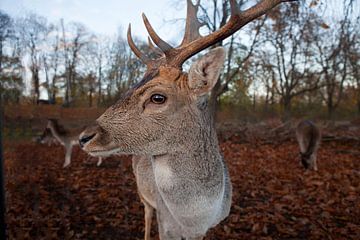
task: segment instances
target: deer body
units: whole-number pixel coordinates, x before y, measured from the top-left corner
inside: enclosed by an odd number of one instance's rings
[[[47,127],[42,133],[41,135],[35,138],[33,138],[33,141],[38,142],[36,143],[47,144],[49,146],[56,144],[59,144],[58,140],[54,138],[54,137],[51,132]]]
[[[184,236],[189,239],[204,236],[207,230],[217,224],[229,214],[231,203],[231,184],[228,173],[219,149],[215,128],[207,106],[207,96],[202,92],[215,84],[225,57],[224,48],[216,48],[195,63],[189,75],[185,74],[178,70],[165,67],[160,67],[159,71],[152,80],[134,90],[132,97],[119,102],[116,108],[111,107],[97,120],[98,128],[90,128],[82,133],[80,141],[91,139],[82,144],[84,150],[94,156],[100,156],[116,153],[128,153],[138,155],[145,155],[150,164],[134,168],[140,196],[156,210],[161,239],[179,239]],[[142,195],[142,190],[150,187],[141,185],[145,182],[149,183],[149,179],[143,181],[137,176],[152,170],[152,188],[155,192],[151,199],[146,193]],[[167,95],[167,102],[163,104],[149,103],[148,98],[158,92]],[[203,71],[207,71],[206,75],[206,79]]]
[[[142,80],[134,86],[114,105],[96,120],[96,125],[85,130],[80,136],[80,146],[92,156],[101,156],[115,154],[134,154],[148,157],[134,157],[133,163],[139,194],[145,206],[145,239],[150,238],[148,218],[156,207],[160,239],[202,239],[208,229],[216,225],[229,214],[231,204],[232,188],[227,168],[221,155],[212,117],[207,105],[208,95],[217,82],[226,55],[223,48],[215,48],[192,64],[188,73],[182,72],[182,64],[192,56],[206,48],[230,36],[246,24],[263,14],[285,0],[263,0],[245,11],[239,11],[236,0],[230,0],[231,14],[229,21],[221,29],[202,38],[198,29],[203,25],[197,20],[198,1],[194,6],[191,0],[187,0],[187,14],[185,34],[180,46],[173,47],[160,38],[153,29],[145,15],[143,19],[150,36],[156,47],[149,40],[149,47],[157,55],[157,59],[152,59],[137,48],[131,36],[131,27],[128,28],[128,42],[131,49],[140,60],[147,65],[147,70]]]
[[[78,140],[79,134],[84,130],[84,126],[83,128],[75,129],[71,131],[69,130],[63,129],[63,127],[59,125],[57,121],[53,119],[48,119],[47,129],[49,129],[52,135],[60,144],[64,146],[65,150],[65,161],[63,165],[64,168],[71,164],[71,160],[72,150],[73,146],[80,145]],[[100,157],[99,157],[97,165],[100,166],[102,162],[102,158]],[[43,140],[45,140],[47,136],[43,136]]]
[[[133,167],[139,194],[141,199],[145,206],[145,239],[149,239],[150,235],[151,218],[153,214],[153,209],[157,209],[159,216],[165,224],[163,227],[163,232],[170,232],[174,229],[178,230],[178,235],[184,237],[199,236],[203,236],[210,227],[214,226],[228,215],[231,203],[231,186],[228,173],[219,151],[200,151],[212,148],[209,146],[201,144],[195,145],[189,143],[193,142],[189,140],[185,146],[190,154],[176,153],[150,157],[138,156],[133,156]],[[196,156],[192,156],[193,151],[197,152]],[[184,168],[184,162],[188,163]]]
[[[321,139],[321,133],[319,128],[312,122],[308,120],[304,120],[306,121],[301,121],[298,125],[296,129],[296,136],[300,149],[301,163],[306,169],[310,168],[316,171],[318,170],[317,163],[317,151],[320,145]]]

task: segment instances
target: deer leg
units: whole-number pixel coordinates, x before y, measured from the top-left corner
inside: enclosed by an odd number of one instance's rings
[[[143,204],[144,204],[145,216],[145,228],[144,239],[146,240],[150,240],[151,230],[151,226],[153,214],[154,208],[144,200],[142,200]]]
[[[315,158],[314,156],[313,163],[313,167],[315,171],[318,171],[317,162],[316,156]]]
[[[64,168],[68,166],[71,162],[72,146],[70,145],[65,145],[65,151],[66,149],[65,157],[65,161],[63,166]]]
[[[99,157],[98,159],[97,166],[100,166],[102,163],[102,157]]]

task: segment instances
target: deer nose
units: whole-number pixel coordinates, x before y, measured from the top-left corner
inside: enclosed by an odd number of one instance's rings
[[[80,147],[83,148],[85,144],[86,143],[88,142],[95,137],[96,133],[94,133],[90,135],[84,135],[80,137],[79,142]]]

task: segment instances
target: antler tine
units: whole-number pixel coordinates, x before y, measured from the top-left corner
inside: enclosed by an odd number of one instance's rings
[[[194,5],[191,0],[187,0],[187,12],[186,21],[185,32],[184,37],[180,45],[181,46],[188,43],[193,41],[201,37],[199,30],[204,24],[199,21],[197,17],[198,8],[201,0],[197,0],[197,3]]]
[[[229,20],[223,27],[216,31],[206,36],[197,39],[193,41],[183,45],[173,50],[177,54],[172,54],[173,58],[167,60],[167,64],[172,66],[181,67],[184,61],[204,49],[216,43],[225,39],[240,29],[245,25],[255,19],[259,17],[276,6],[282,2],[287,2],[298,1],[296,0],[263,0],[258,3],[252,7],[243,12],[239,11],[236,0],[230,0],[231,8],[231,16]]]
[[[127,35],[127,40],[129,45],[131,49],[134,53],[143,63],[148,64],[151,60],[144,54],[138,49],[133,40],[131,34],[131,25],[130,23],[128,28]]]
[[[162,56],[163,54],[163,53],[160,49],[155,46],[154,45],[150,37],[148,37],[148,45],[151,51],[152,51],[157,55]]]
[[[181,68],[182,64],[190,57],[212,45],[229,37],[248,23],[264,14],[282,2],[293,2],[299,0],[262,0],[242,13],[239,8],[236,0],[230,0],[231,15],[229,21],[222,27],[216,31],[202,38],[199,33],[199,29],[202,25],[197,18],[197,13],[199,5],[199,1],[194,5],[191,0],[187,0],[187,15],[185,32],[184,37],[180,46],[174,48],[159,37],[144,14],[142,15],[145,26],[152,40],[161,49],[157,49],[149,40],[149,47],[155,52],[160,53],[160,50],[163,52],[160,57],[155,60],[151,60],[136,47],[131,37],[131,29],[129,24],[128,35],[128,40],[131,50],[150,68],[154,68],[162,65],[166,65],[174,67]]]
[[[165,55],[174,48],[166,42],[160,38],[154,30],[144,13],[142,15],[145,26],[151,38],[158,47],[163,51]]]

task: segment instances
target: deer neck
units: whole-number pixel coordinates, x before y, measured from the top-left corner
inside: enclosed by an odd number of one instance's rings
[[[205,116],[200,122],[190,122],[189,126],[184,127],[186,130],[179,128],[177,131],[177,135],[176,142],[172,150],[160,155],[152,156],[154,171],[157,184],[161,188],[162,184],[165,188],[170,184],[180,184],[181,180],[186,179],[194,182],[202,191],[206,192],[209,184],[213,186],[212,182],[223,183],[223,159],[219,147],[215,129],[211,120]]]
[[[177,222],[183,226],[187,226],[190,222],[196,225],[207,223],[209,227],[217,223],[220,218],[225,191],[226,178],[224,172],[225,166],[220,151],[214,128],[210,127],[206,128],[192,129],[191,134],[187,133],[183,141],[173,150],[161,155],[152,156],[151,160],[156,184],[158,192],[166,207]]]

